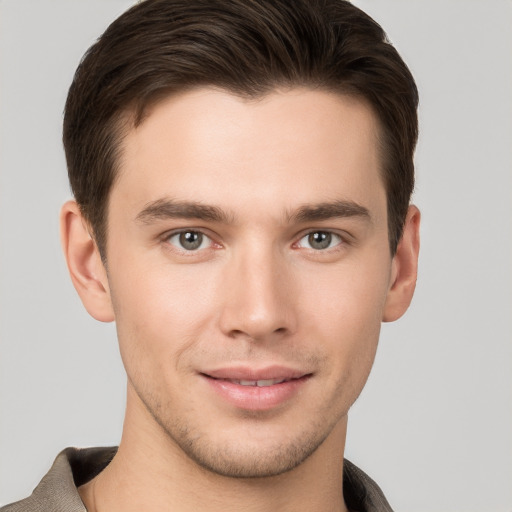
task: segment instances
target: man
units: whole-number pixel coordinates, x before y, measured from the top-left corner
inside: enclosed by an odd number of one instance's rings
[[[377,24],[350,3],[339,0],[238,0],[206,1],[148,0],[133,7],[112,24],[82,60],[69,92],[64,119],[64,143],[74,200],[65,204],[61,213],[62,240],[71,278],[88,312],[99,321],[116,321],[120,348],[128,379],[126,418],[119,448],[65,449],[29,499],[4,507],[2,511],[235,510],[353,511],[391,510],[378,485],[343,457],[349,410],[365,384],[375,355],[381,322],[397,320],[406,310],[414,292],[419,244],[419,211],[409,203],[414,181],[412,158],[417,136],[417,93],[412,76]]]

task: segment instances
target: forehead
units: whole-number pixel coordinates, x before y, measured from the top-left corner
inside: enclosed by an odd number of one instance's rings
[[[140,125],[129,130],[123,142],[120,171],[112,192],[111,201],[121,200],[137,209],[164,196],[176,199],[203,202],[231,209],[254,207],[269,212],[276,208],[293,210],[294,205],[341,199],[355,200],[359,203],[386,202],[379,167],[378,123],[370,107],[358,99],[320,90],[294,89],[286,91],[274,91],[259,99],[246,99],[222,90],[202,88],[168,97],[155,105]]]

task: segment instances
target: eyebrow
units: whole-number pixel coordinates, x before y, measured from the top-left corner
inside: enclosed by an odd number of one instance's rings
[[[179,201],[167,198],[162,198],[149,203],[136,215],[136,221],[143,224],[149,224],[155,221],[172,218],[191,219],[196,219],[213,222],[226,223],[233,222],[234,217],[218,207],[191,201]],[[304,205],[287,215],[288,222],[302,223],[306,222],[328,220],[334,218],[358,217],[372,220],[368,208],[351,201],[339,200],[331,202],[326,202],[310,205]]]
[[[159,220],[163,220],[171,218],[196,219],[208,221],[228,223],[231,219],[224,211],[217,207],[203,204],[197,202],[181,201],[177,201],[172,199],[164,198],[148,203],[144,208],[136,217],[136,221],[146,224]]]
[[[299,223],[306,222],[328,220],[334,218],[358,217],[372,221],[369,210],[365,207],[353,201],[339,200],[337,201],[327,202],[311,205],[304,205],[288,216],[289,220]]]

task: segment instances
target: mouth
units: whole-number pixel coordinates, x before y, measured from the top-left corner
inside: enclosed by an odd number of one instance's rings
[[[269,379],[253,380],[231,379],[215,379],[218,380],[222,380],[243,386],[247,386],[266,387],[271,386],[285,382],[295,379],[287,378],[278,378],[276,379]]]
[[[272,409],[281,406],[295,398],[314,374],[280,367],[271,367],[260,370],[245,368],[230,368],[208,371],[200,374],[214,392],[216,397],[220,398],[222,402],[227,403],[239,409],[255,411],[262,411]]]

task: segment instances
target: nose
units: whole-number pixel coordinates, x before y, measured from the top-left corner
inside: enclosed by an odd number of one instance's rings
[[[282,256],[269,249],[249,248],[231,259],[226,266],[224,302],[220,315],[220,327],[224,334],[233,338],[244,338],[249,340],[262,342],[276,340],[295,332],[297,324],[297,319],[294,304],[293,276],[291,270]]]

